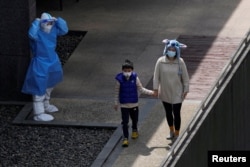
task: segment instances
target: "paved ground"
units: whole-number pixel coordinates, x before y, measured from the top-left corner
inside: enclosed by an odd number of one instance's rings
[[[61,120],[74,122],[81,121],[89,123],[95,122],[103,124],[110,123],[118,125],[120,121],[120,113],[113,110],[113,99],[114,77],[116,73],[120,72],[123,61],[127,58],[134,62],[135,68],[143,84],[149,88],[156,60],[162,53],[163,49],[162,38],[178,38],[190,46],[182,53],[188,65],[190,76],[190,92],[182,107],[182,129],[185,129],[200,103],[205,96],[241,40],[250,27],[250,0],[244,0],[239,1],[231,0],[209,1],[200,0],[178,1],[164,0],[136,0],[132,1],[118,0],[110,0],[102,1],[98,0],[86,1],[82,0],[78,2],[72,1],[64,1],[63,11],[51,11],[52,15],[62,17],[66,19],[71,30],[89,31],[64,67],[64,81],[54,89],[52,102],[59,107],[61,111],[55,115],[57,121]],[[143,166],[147,167],[159,166],[170,148],[171,143],[164,138],[168,132],[163,109],[160,101],[156,99],[143,97],[140,106],[141,113],[140,126],[140,136],[138,140],[130,141],[130,146],[124,149],[118,144],[104,166],[125,167],[132,167]]]

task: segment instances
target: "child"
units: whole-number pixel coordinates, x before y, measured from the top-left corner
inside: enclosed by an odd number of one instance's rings
[[[128,130],[129,117],[131,118],[132,122],[132,134],[131,138],[135,140],[139,136],[137,127],[139,111],[138,104],[138,90],[143,94],[154,95],[154,92],[143,87],[137,75],[133,70],[133,64],[130,60],[125,60],[125,62],[122,66],[122,72],[116,75],[115,79],[117,80],[115,87],[115,107],[114,105],[115,110],[118,110],[118,103],[121,109],[122,119],[122,123],[123,135],[124,137],[122,145],[123,147],[127,147],[129,143],[128,142],[129,133]]]

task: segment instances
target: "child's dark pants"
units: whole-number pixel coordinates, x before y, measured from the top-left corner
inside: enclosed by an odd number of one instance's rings
[[[122,123],[121,123],[122,125],[124,138],[128,138],[129,136],[128,128],[129,118],[130,117],[132,121],[132,129],[133,131],[137,131],[137,125],[138,121],[139,109],[138,107],[133,107],[135,108],[121,108],[122,118]]]

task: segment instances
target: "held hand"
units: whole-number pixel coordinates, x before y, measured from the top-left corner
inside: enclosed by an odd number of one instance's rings
[[[153,96],[156,97],[158,97],[158,90],[154,90]]]

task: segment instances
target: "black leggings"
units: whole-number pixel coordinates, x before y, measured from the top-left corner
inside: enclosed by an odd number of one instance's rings
[[[174,126],[175,128],[175,130],[180,130],[181,122],[181,116],[180,114],[182,103],[172,104],[166,102],[162,102],[165,109],[167,121],[169,126]]]

